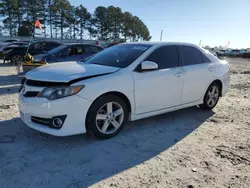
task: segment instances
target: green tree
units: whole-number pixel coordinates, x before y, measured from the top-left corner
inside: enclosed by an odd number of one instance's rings
[[[13,12],[14,10],[13,15],[14,13],[13,18],[13,23],[17,28],[17,32],[18,32],[20,27],[22,27],[23,23],[23,18],[25,11],[23,4],[22,6],[23,0],[16,0],[14,1],[13,2]]]
[[[100,6],[96,8],[92,17],[91,22],[93,25],[93,26],[90,31],[97,37],[101,40],[104,40],[108,38],[109,30],[109,25],[110,23],[108,19],[108,11],[106,7]]]
[[[79,5],[81,6],[76,7],[75,14],[76,23],[79,25],[80,35],[80,39],[83,39],[84,30],[89,30],[91,31],[90,27],[91,23],[91,15],[83,5]]]
[[[3,19],[4,29],[9,31],[10,36],[17,35],[27,36],[31,34],[34,29],[34,24],[36,19],[39,19],[45,32],[45,38],[47,27],[50,27],[50,37],[56,36],[56,38],[60,35],[62,40],[65,37],[77,39],[79,33],[79,38],[83,39],[86,31],[92,36],[102,40],[108,40],[110,39],[119,41],[122,39],[125,41],[151,40],[150,32],[147,27],[139,17],[135,16],[128,12],[122,12],[121,8],[112,6],[106,7],[98,6],[95,10],[92,16],[82,4],[76,7],[72,6],[68,0],[0,0],[0,15]]]
[[[24,16],[26,20],[26,26],[24,27],[29,27],[28,30],[30,30],[34,31],[35,27],[34,26],[36,20],[39,19],[42,25],[43,23],[44,25],[43,14],[43,1],[39,0],[26,0],[24,1],[23,2],[23,6],[25,6],[25,16]]]
[[[111,38],[111,39],[115,40],[119,40],[120,39],[120,35],[122,28],[122,24],[123,14],[121,8],[112,6],[110,6],[107,8],[108,14],[108,24],[107,22],[109,34]]]
[[[68,0],[55,0],[53,6],[52,4],[53,20],[54,27],[56,30],[59,26],[60,31],[61,39],[63,39],[64,33],[64,28],[68,28],[69,27],[70,13],[72,9],[72,7],[69,2]]]
[[[0,3],[0,16],[2,16],[6,18],[3,21],[4,26],[9,30],[9,32],[10,36],[13,36],[14,32],[14,22],[13,24],[14,18],[14,6],[16,2],[16,0],[1,0]]]
[[[31,22],[27,21],[23,21],[22,24],[22,26],[18,27],[18,36],[31,36],[33,33],[33,28],[32,30],[33,24]]]
[[[53,5],[52,7],[53,3],[53,0],[48,0],[47,3],[47,17],[50,30],[50,37],[53,38],[53,18],[52,20],[53,14]]]
[[[124,40],[127,41],[127,38],[131,36],[132,34],[131,30],[132,24],[133,16],[132,14],[128,12],[124,12],[123,15],[121,27],[121,29],[122,27],[121,32],[124,37]]]
[[[149,31],[145,24],[138,18],[140,17],[134,16],[132,18],[131,26],[130,30],[131,28],[131,35],[132,41],[146,40],[150,40],[151,38]]]

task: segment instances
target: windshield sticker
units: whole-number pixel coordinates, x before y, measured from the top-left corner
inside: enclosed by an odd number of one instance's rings
[[[139,46],[135,46],[131,49],[140,50],[145,50],[149,47]]]

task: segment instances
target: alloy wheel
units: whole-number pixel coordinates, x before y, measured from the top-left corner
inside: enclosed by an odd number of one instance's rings
[[[115,102],[108,102],[100,108],[96,116],[96,125],[98,130],[104,134],[111,134],[118,130],[119,128],[122,124],[124,120],[124,111],[122,107],[119,103]]]
[[[206,101],[208,106],[211,107],[213,107],[217,102],[219,98],[219,89],[218,87],[214,85],[215,86],[212,86],[209,90],[207,94],[207,101]]]

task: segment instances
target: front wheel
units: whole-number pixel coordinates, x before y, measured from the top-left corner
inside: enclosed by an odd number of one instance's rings
[[[205,95],[203,100],[203,104],[199,105],[201,108],[209,110],[213,109],[217,104],[219,100],[221,89],[219,85],[215,83],[212,83],[209,87]]]
[[[100,139],[105,139],[110,138],[118,134],[121,130],[128,119],[128,109],[126,104],[121,98],[114,95],[107,95],[97,99],[91,106],[88,112],[86,120],[86,124],[87,132],[96,137]]]

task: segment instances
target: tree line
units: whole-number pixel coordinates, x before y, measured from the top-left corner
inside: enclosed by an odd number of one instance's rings
[[[128,12],[124,12],[118,7],[110,6],[108,7],[98,6],[92,14],[82,5],[76,6],[72,6],[68,0],[0,0],[0,14],[3,18],[2,23],[4,27],[10,36],[31,36],[33,32],[35,20],[39,19],[43,27],[45,37],[57,38],[82,39],[87,38],[86,35],[102,40],[111,40],[109,39],[127,41],[150,40],[151,38],[150,33],[147,27],[139,17],[135,16]]]

